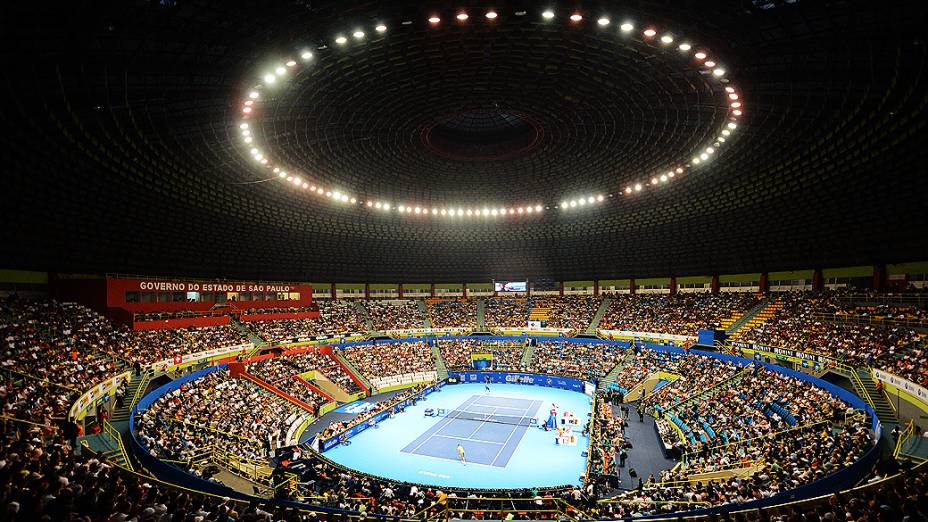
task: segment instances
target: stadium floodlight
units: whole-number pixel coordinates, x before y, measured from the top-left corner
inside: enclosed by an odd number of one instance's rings
[[[664,44],[669,44],[673,42],[673,38],[670,34],[666,34],[661,37],[660,41]]]
[[[259,96],[259,92],[257,91],[252,91],[249,93],[249,97],[253,99],[257,99]]]
[[[587,200],[587,202],[591,204],[595,202],[595,198],[593,196],[589,196]]]
[[[283,66],[279,66],[275,68],[275,74],[278,74],[276,75],[281,76],[285,74],[286,72],[286,68]]]
[[[738,94],[734,93],[730,93],[728,97],[732,100],[738,100],[739,98]]]
[[[359,40],[364,38],[365,37],[365,33],[364,32],[360,30],[356,30],[353,34],[353,37]]]
[[[648,28],[643,32],[644,36],[650,38],[655,36],[657,31],[652,28]]]
[[[486,18],[492,20],[496,19],[498,17],[498,13],[496,11],[490,10],[485,15]]]
[[[335,38],[335,42],[340,45],[343,45],[347,43],[347,39],[344,35],[339,35]]]
[[[740,110],[734,110],[733,113],[734,116],[740,116],[742,115],[742,111]]]
[[[571,200],[569,204],[570,207],[572,208],[577,206],[577,201],[575,200]]]
[[[437,16],[431,16],[428,20],[428,22],[434,25],[440,23],[441,19]]]
[[[706,153],[701,153],[699,157],[700,157],[701,160],[705,161],[709,159],[709,155]]]
[[[355,204],[357,203],[357,199],[353,197],[351,198],[350,199],[350,203]]]
[[[741,102],[734,102],[729,105],[733,108],[739,108],[742,106]]]
[[[379,24],[375,27],[375,31],[379,33],[383,33],[387,31],[387,26],[383,24]]]
[[[660,181],[663,182],[667,182],[668,178],[666,174],[660,176]]]
[[[713,70],[713,74],[718,77],[720,77],[724,75],[726,71],[725,70],[720,68],[717,68]]]
[[[737,128],[737,124],[733,122],[731,122],[727,124],[727,126],[729,129],[733,129]]]
[[[604,27],[609,25],[611,23],[610,19],[605,17],[602,17],[597,20],[597,24]]]
[[[642,189],[642,185],[639,183],[634,186],[635,191],[641,191]]]
[[[549,10],[545,10],[542,14],[542,17],[549,20],[553,18],[554,18],[555,15],[553,11]]]
[[[621,24],[620,29],[621,31],[626,33],[630,32],[634,30],[634,26],[632,23],[628,22],[623,22],[625,23]]]
[[[625,192],[626,194],[630,194],[632,191],[632,187],[628,186],[630,187],[626,187]]]
[[[681,167],[678,167],[676,170],[677,173],[682,174],[684,171],[685,170]]]
[[[284,64],[288,67],[292,67],[296,65],[297,63],[297,62],[293,60],[289,60]]]
[[[541,205],[536,205],[535,210],[537,212],[541,212],[543,210]]]
[[[253,139],[249,136],[247,136],[243,138],[243,141],[247,144],[248,144],[252,143]]]
[[[249,128],[249,124],[245,122],[244,122],[239,125],[240,129],[247,129]]]
[[[264,82],[270,85],[275,83],[276,82],[276,78],[273,74],[267,73],[269,74],[264,75],[263,80],[264,78]]]
[[[711,68],[716,66],[716,62],[715,62],[711,60],[707,60],[704,64],[706,65],[704,66]]]
[[[384,203],[383,208],[384,210],[389,211],[391,209],[391,205],[387,203]]]
[[[313,57],[313,53],[307,50],[301,53],[301,59],[305,61],[310,61]]]
[[[679,50],[684,51],[688,51],[692,48],[690,43],[683,42],[685,43],[681,43],[678,47]]]
[[[604,200],[604,196],[601,194],[597,196],[597,201],[602,202]]]
[[[706,53],[702,51],[699,51],[694,54],[694,57],[699,60],[703,60],[707,57]]]
[[[462,22],[466,21],[469,17],[469,15],[465,12],[461,12],[456,15],[457,20]]]
[[[716,151],[715,150],[713,147],[710,147],[706,148],[706,153],[711,154],[712,154]]]
[[[699,157],[698,156],[692,158],[692,163],[695,164],[699,164],[701,161]]]
[[[281,178],[285,178],[287,176],[286,172],[281,171],[278,175]]]
[[[586,199],[582,198],[580,198],[577,202],[579,206],[584,206],[586,203]]]
[[[583,17],[578,13],[574,13],[568,18],[573,22],[578,22],[582,21]]]

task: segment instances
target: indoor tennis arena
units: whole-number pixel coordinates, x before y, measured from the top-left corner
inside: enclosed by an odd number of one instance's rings
[[[0,519],[4,522],[383,522],[473,520],[783,522],[928,521],[928,33],[928,3],[916,1],[720,0],[473,1],[345,0],[126,0],[119,2],[7,2],[0,6],[3,189],[0,254]]]

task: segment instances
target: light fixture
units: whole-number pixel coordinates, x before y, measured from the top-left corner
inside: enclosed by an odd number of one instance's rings
[[[652,37],[656,35],[656,30],[650,28],[648,29],[647,29],[643,32],[644,36],[648,37],[648,38]]]
[[[611,23],[609,19],[605,17],[602,17],[597,20],[597,24],[601,26],[607,26]]]
[[[340,35],[336,37],[335,42],[340,45],[345,45],[343,44],[347,43],[347,38],[341,35]]]
[[[357,30],[353,33],[354,38],[359,39],[363,39],[365,35],[365,34],[363,31]]]
[[[642,189],[642,185],[640,184],[636,184],[634,187],[635,191],[641,191]]]
[[[498,13],[496,11],[490,10],[485,15],[486,18],[492,20],[496,19],[498,17]]]
[[[301,54],[301,59],[305,61],[310,61],[313,57],[313,53],[309,51],[303,51]]]
[[[266,74],[263,78],[265,83],[270,84],[274,84],[276,81],[276,77],[272,74]]]
[[[626,194],[630,194],[632,191],[632,187],[628,186],[630,187],[626,187],[625,192]]]
[[[537,212],[541,212],[542,210],[542,206],[540,205],[536,205],[535,210]]]
[[[437,16],[432,16],[428,19],[429,23],[430,23],[434,25],[440,23],[441,19]]]
[[[459,21],[466,21],[469,17],[467,13],[463,12],[460,13],[456,15],[456,19]]]
[[[279,76],[282,75],[286,73],[286,68],[283,66],[279,66],[275,69],[275,73]]]
[[[288,67],[292,67],[296,65],[297,63],[296,61],[292,60],[288,60],[285,65]]]
[[[724,75],[725,74],[725,70],[720,68],[717,68],[713,70],[713,74],[718,77],[720,77]]]
[[[256,99],[259,97],[259,93],[256,91],[252,91],[249,93],[249,97],[252,99]]]
[[[701,161],[699,157],[695,157],[692,159],[692,163],[695,164],[699,164]]]
[[[673,38],[670,34],[666,34],[661,37],[660,41],[664,44],[669,44],[673,42]]]
[[[681,43],[678,47],[679,50],[684,51],[689,51],[691,48],[691,44],[687,43]]]
[[[568,18],[573,22],[578,22],[582,21],[583,17],[578,13],[574,13]]]
[[[632,23],[628,22],[624,22],[620,27],[621,31],[626,33],[631,31],[634,29],[634,25]]]
[[[694,57],[699,60],[703,60],[707,57],[706,53],[702,51],[699,51],[694,54]]]
[[[732,122],[731,122],[727,124],[727,127],[730,129],[734,129],[737,127],[736,123]]]
[[[542,14],[542,17],[546,19],[550,19],[554,18],[555,15],[553,11],[549,10],[545,10]]]
[[[380,24],[375,27],[376,32],[381,33],[382,33],[386,32],[387,28],[387,26],[382,24]]]

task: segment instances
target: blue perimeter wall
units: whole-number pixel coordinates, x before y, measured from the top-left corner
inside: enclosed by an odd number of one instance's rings
[[[852,465],[820,480],[774,496],[738,505],[727,505],[686,512],[687,515],[708,514],[758,508],[828,494],[853,487],[870,471],[879,456],[882,426],[871,408],[859,397],[841,387],[810,375],[773,364],[722,353],[693,349],[689,352],[732,362],[744,366],[750,364],[760,365],[772,371],[812,383],[851,404],[854,408],[866,411],[872,420],[871,425],[877,443]],[[161,396],[175,390],[184,384],[218,370],[225,369],[225,364],[197,371],[166,384],[149,393],[133,408],[130,420],[130,444],[139,460],[158,477],[188,488],[228,497],[252,501],[262,499],[239,493],[225,486],[196,477],[177,467],[153,457],[136,439],[134,426],[136,413],[146,409]],[[386,344],[435,340],[476,339],[491,341],[523,341],[530,336],[453,336],[406,338],[385,340],[348,342],[332,345],[338,348],[357,345]],[[536,337],[539,342],[564,342],[570,344],[609,344],[628,348],[631,344],[627,341],[580,338]],[[682,354],[687,351],[679,347],[654,343],[639,343],[639,345],[657,351]],[[654,515],[649,518],[679,518],[681,511],[664,515]],[[301,503],[285,501],[273,501],[278,504],[286,506],[308,506]],[[337,509],[312,506],[315,511],[336,512],[345,512]],[[377,518],[391,518],[376,514]],[[567,382],[569,378],[558,378]]]

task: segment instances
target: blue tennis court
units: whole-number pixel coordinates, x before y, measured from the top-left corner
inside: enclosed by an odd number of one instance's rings
[[[575,446],[557,444],[555,431],[546,431],[535,424],[527,425],[529,414],[546,421],[549,407],[553,404],[560,410],[575,411],[581,419],[587,419],[590,412],[590,397],[573,391],[517,384],[493,384],[491,394],[484,393],[484,384],[449,385],[400,413],[355,436],[350,441],[326,452],[325,456],[342,465],[370,474],[392,479],[436,486],[499,488],[543,487],[579,483],[586,461],[585,454],[589,441],[577,431],[578,442]],[[479,416],[495,412],[492,417],[517,417],[512,424],[479,421]],[[467,466],[460,462],[456,449],[458,443],[465,447]],[[425,415],[428,409],[447,411],[447,417],[437,417]],[[472,418],[477,417],[478,421],[463,419],[462,415]]]
[[[473,395],[444,418],[401,450],[403,452],[453,460],[460,460],[456,449],[459,444],[464,448],[466,462],[505,468],[542,404],[541,400],[529,400],[516,398]]]

